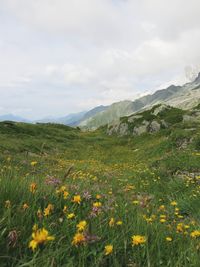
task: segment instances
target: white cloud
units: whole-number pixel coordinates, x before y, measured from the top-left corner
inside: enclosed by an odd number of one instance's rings
[[[200,43],[200,20],[199,16],[200,2],[196,0],[186,1],[176,0],[161,1],[157,0],[57,0],[1,0],[0,13],[0,105],[6,108],[1,113],[5,110],[18,110],[21,115],[32,117],[63,114],[79,111],[83,108],[89,108],[97,104],[108,104],[116,101],[135,97],[144,93],[168,84],[168,82],[181,83],[185,81],[184,70],[186,65],[200,65],[200,59],[199,49]]]

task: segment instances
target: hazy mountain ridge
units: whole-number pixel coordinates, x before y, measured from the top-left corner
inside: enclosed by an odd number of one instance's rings
[[[159,90],[151,94],[144,96],[133,101],[122,101],[115,103],[111,105],[104,111],[99,113],[92,117],[88,120],[81,122],[80,126],[90,129],[95,129],[102,125],[109,124],[116,121],[119,121],[120,117],[127,116],[132,114],[149,108],[154,105],[161,104],[166,104],[175,107],[184,109],[188,109],[194,107],[199,103],[200,99],[200,72],[196,79],[192,82],[186,84],[182,86],[178,86],[172,85],[164,89]]]
[[[0,121],[4,121],[6,120],[19,122],[42,123],[54,123],[63,124],[71,126],[79,126],[83,128],[92,130],[104,125],[119,121],[120,117],[127,116],[140,111],[150,108],[154,105],[161,104],[166,104],[175,107],[185,109],[189,109],[195,106],[199,103],[200,99],[200,72],[195,80],[182,86],[178,86],[172,85],[164,89],[158,90],[154,93],[143,96],[133,101],[129,100],[120,101],[112,104],[108,106],[98,106],[90,110],[77,113],[73,113],[62,117],[49,117],[42,119],[32,121],[12,114],[0,115]]]
[[[0,121],[8,121],[23,122],[30,122],[29,120],[22,117],[11,114],[6,114],[4,115],[0,115]]]

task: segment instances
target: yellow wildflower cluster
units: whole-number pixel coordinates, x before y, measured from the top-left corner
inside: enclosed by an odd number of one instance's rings
[[[33,251],[39,246],[37,245],[44,244],[49,241],[51,241],[55,239],[54,236],[50,236],[48,231],[44,228],[40,229],[37,229],[37,226],[33,228],[32,239],[29,244],[29,249],[30,247]]]

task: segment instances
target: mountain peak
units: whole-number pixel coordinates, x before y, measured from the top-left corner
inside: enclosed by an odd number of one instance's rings
[[[194,83],[200,83],[200,71],[194,81]]]

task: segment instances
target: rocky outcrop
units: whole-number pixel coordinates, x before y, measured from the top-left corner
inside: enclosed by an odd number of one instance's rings
[[[136,126],[134,127],[133,131],[133,135],[140,135],[144,133],[148,132],[148,128],[149,124],[147,121],[144,121],[140,124],[142,125]]]
[[[175,109],[171,107],[164,104],[162,105],[157,105],[150,109],[151,110],[146,110],[142,112],[125,117],[121,118],[117,123],[109,125],[107,130],[107,134],[110,135],[115,134],[120,136],[124,136],[129,135],[138,136],[145,133],[155,133],[159,131],[164,128],[167,128],[171,125],[164,118],[163,116],[167,114]]]
[[[161,124],[159,123],[155,120],[154,120],[150,123],[149,128],[149,132],[158,132],[161,128]]]
[[[195,122],[200,123],[200,111],[197,107],[190,110],[184,110],[176,108],[164,104],[160,104],[153,107],[149,110],[145,110],[142,112],[125,117],[120,118],[118,122],[109,126],[107,132],[110,135],[115,134],[121,136],[130,135],[137,136],[146,133],[150,133],[152,134],[169,127],[178,123],[185,123],[185,128],[189,129],[193,126]],[[184,147],[189,143],[185,141],[186,142],[181,143],[180,147]]]

